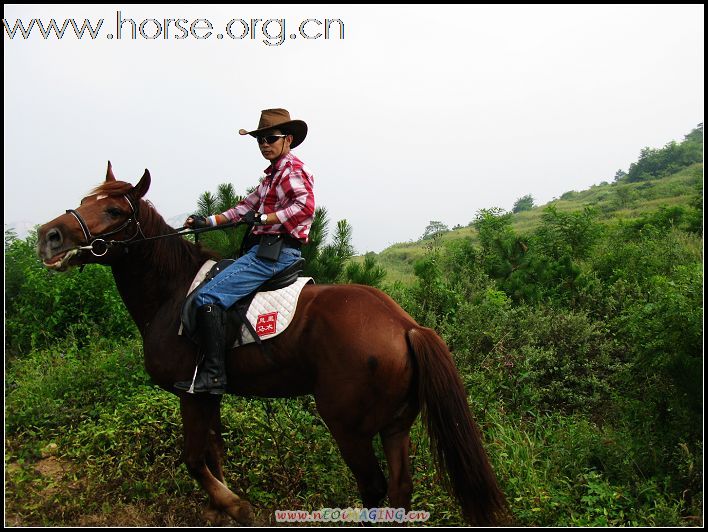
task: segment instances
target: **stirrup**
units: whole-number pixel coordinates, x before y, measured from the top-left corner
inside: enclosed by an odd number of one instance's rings
[[[179,381],[174,384],[173,387],[181,391],[185,391],[191,394],[195,394],[194,387],[196,379],[198,372],[198,364],[195,368],[194,376],[190,384],[190,381]],[[187,383],[189,383],[189,387],[185,390]]]
[[[187,391],[187,393],[194,394],[194,386],[196,379],[198,371],[198,365],[196,365],[192,381],[191,382],[190,388]]]

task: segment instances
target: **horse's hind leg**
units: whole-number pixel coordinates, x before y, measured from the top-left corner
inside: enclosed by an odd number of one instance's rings
[[[403,508],[408,512],[411,508],[412,489],[413,488],[409,462],[409,446],[410,442],[409,431],[386,432],[381,432],[383,446],[389,468],[388,491],[389,505],[394,508]]]
[[[343,458],[355,476],[364,507],[369,508],[378,508],[386,495],[387,487],[386,480],[374,452],[372,441],[372,437],[356,436],[349,434],[334,434]]]
[[[219,471],[220,465],[214,456],[214,446],[210,432],[218,421],[220,398],[215,396],[206,394],[189,396],[185,394],[181,396],[181,408],[185,439],[184,461],[191,476],[197,480],[209,496],[210,502],[205,517],[210,518],[212,513],[222,511],[240,523],[252,523],[252,510],[249,503],[241,499],[227,488],[223,482],[213,474],[208,464],[208,460]]]

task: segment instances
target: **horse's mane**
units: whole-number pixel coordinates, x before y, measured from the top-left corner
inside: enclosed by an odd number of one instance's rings
[[[115,196],[127,194],[134,187],[129,183],[121,181],[113,180],[111,181],[105,181],[90,192],[90,195],[97,194],[105,194],[109,196]]]
[[[192,262],[200,264],[209,259],[218,260],[217,256],[212,252],[190,242],[180,237],[169,237],[152,241],[152,247],[150,253],[150,259],[158,264],[161,277],[165,279],[175,279],[188,269],[186,265]],[[167,224],[150,201],[141,199],[139,209],[139,219],[142,230],[145,236],[154,236],[175,233],[175,229]],[[107,181],[94,189],[90,194],[104,194],[108,196],[119,196],[124,195],[131,191],[134,187],[129,183],[118,181]]]

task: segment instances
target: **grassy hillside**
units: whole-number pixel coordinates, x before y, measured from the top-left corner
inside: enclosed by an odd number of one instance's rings
[[[591,207],[597,210],[600,219],[605,221],[638,218],[663,206],[667,207],[692,204],[702,194],[703,164],[697,163],[669,176],[650,181],[605,183],[600,184],[583,191],[566,191],[559,198],[548,203],[513,215],[512,227],[517,234],[526,234],[536,229],[540,224],[542,213],[547,206],[554,205],[559,212],[570,212],[581,211],[586,207]],[[427,247],[434,244],[429,238],[415,242],[394,244],[376,256],[378,263],[387,270],[386,282],[392,283],[398,281],[408,284],[415,280],[414,263],[425,255]],[[477,232],[472,226],[449,231],[440,236],[440,243],[466,238],[477,239]]]

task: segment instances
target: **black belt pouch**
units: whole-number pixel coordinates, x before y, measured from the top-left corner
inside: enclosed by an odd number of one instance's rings
[[[284,240],[281,235],[272,235],[266,234],[261,236],[257,253],[257,258],[273,261],[277,261],[279,259]]]

